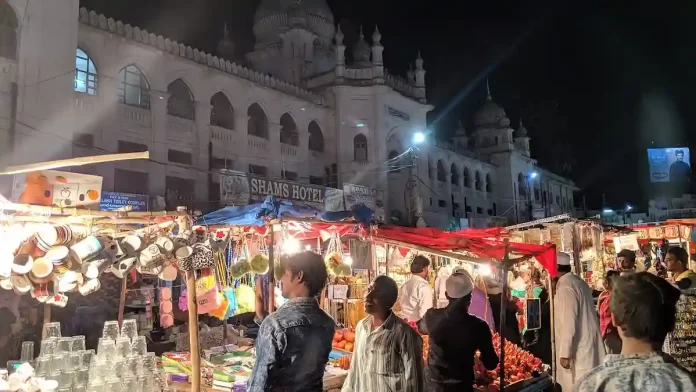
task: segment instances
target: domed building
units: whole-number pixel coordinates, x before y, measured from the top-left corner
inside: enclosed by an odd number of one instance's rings
[[[414,136],[427,128],[426,114],[434,108],[426,102],[425,61],[416,50],[405,78],[386,72],[383,55],[382,34],[376,26],[363,26],[357,42],[344,42],[345,37],[325,0],[262,0],[253,18],[254,50],[242,54],[225,25],[214,54],[208,53],[119,20],[62,2],[30,2],[10,0],[0,3],[0,108],[6,121],[0,121],[0,156],[6,166],[81,156],[142,151],[150,151],[150,160],[82,166],[73,171],[102,177],[102,191],[124,194],[150,194],[152,208],[185,204],[205,211],[229,204],[238,205],[261,199],[286,183],[301,191],[276,196],[329,209],[350,207],[351,200],[365,200],[369,194],[380,219],[411,225],[417,222],[447,228],[452,219],[468,218],[471,226],[514,223],[531,217],[525,195],[538,193],[568,210],[574,185],[537,168],[529,152],[529,135],[521,128],[515,135],[504,109],[495,104],[490,94],[468,132],[461,126],[452,145],[429,138],[416,146]],[[553,187],[544,188],[541,181],[529,182],[517,175],[539,172],[539,178],[555,178]],[[346,51],[352,54],[352,62],[346,61]],[[46,82],[45,75],[56,75]]]

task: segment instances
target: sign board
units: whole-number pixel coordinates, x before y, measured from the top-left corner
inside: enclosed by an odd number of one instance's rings
[[[251,175],[243,172],[226,170],[220,172],[220,198],[223,204],[230,205],[246,205],[252,202],[261,202],[269,195],[273,195],[278,199],[296,202],[329,211],[339,211],[343,209],[342,194],[340,190],[312,184],[305,184],[291,181],[270,179]],[[324,200],[328,196],[328,200]]]
[[[342,300],[347,299],[347,295],[349,286],[347,285],[329,285],[327,290],[328,298],[334,300]]]
[[[384,193],[382,190],[374,189],[361,185],[351,184],[345,183],[343,190],[346,210],[351,210],[354,205],[359,204],[363,204],[372,209],[375,213],[375,219],[382,222],[385,220],[384,203]]]
[[[14,176],[12,198],[14,202],[37,205],[67,207],[81,207],[95,210],[99,208],[102,195],[102,177],[98,176],[50,170],[42,170],[33,172],[18,174]]]
[[[132,194],[115,192],[104,192],[100,201],[100,210],[105,211],[114,211],[123,209],[129,206],[131,207],[131,211],[144,212],[148,211],[149,196],[145,195]]]
[[[527,298],[525,305],[525,316],[526,314],[525,325],[527,330],[536,330],[541,328],[541,302],[539,298]]]
[[[639,251],[640,249],[638,243],[636,234],[628,234],[630,235],[616,236],[613,239],[614,244],[617,254],[620,250],[627,249],[634,251]]]

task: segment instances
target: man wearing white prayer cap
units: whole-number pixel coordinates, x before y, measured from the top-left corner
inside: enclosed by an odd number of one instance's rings
[[[591,288],[581,279],[571,272],[571,257],[566,253],[560,251],[557,255],[558,277],[554,302],[555,313],[554,318],[554,326],[556,345],[556,380],[561,386],[563,391],[571,391],[574,384],[592,369],[601,364],[606,353],[600,332],[598,317],[593,300]]]
[[[426,392],[473,391],[474,377],[473,369],[475,352],[480,350],[481,360],[486,369],[493,370],[499,364],[499,359],[493,348],[492,335],[487,323],[478,317],[469,313],[469,308],[475,287],[471,275],[463,270],[455,272],[446,279],[446,295],[450,302],[445,308],[440,309],[430,308],[418,325],[420,332],[429,335],[429,348],[425,376]]]

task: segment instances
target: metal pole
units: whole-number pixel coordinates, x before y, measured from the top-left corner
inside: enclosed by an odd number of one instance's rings
[[[556,361],[555,338],[555,332],[554,321],[555,313],[554,305],[553,278],[549,275],[548,281],[548,285],[550,306],[550,329],[552,357],[552,363],[550,364],[552,368],[552,377],[555,381],[556,377]]]
[[[274,223],[269,224],[269,234],[270,236],[268,253],[269,259],[269,263],[271,267],[268,272],[268,291],[267,295],[269,296],[268,303],[268,307],[267,311],[269,314],[273,312],[275,307],[275,263],[274,248],[275,244],[274,239]]]
[[[505,335],[506,313],[508,302],[508,294],[507,277],[509,261],[509,239],[504,239],[505,251],[502,266],[503,279],[502,280],[502,293],[500,315],[500,338],[501,342],[500,347],[500,367],[499,371],[500,387],[500,392],[504,391],[505,387],[504,383],[505,375]]]

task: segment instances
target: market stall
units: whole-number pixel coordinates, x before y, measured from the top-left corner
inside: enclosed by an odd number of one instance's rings
[[[506,227],[510,234],[510,241],[533,244],[553,243],[559,251],[565,252],[571,256],[573,272],[582,278],[592,286],[596,287],[602,283],[603,272],[606,268],[605,248],[602,236],[603,232],[603,226],[597,222],[589,220],[580,220],[574,219],[567,214],[542,219]]]
[[[463,265],[469,265],[469,270],[475,279],[482,274],[489,274],[491,270],[496,271],[505,277],[509,271],[517,265],[534,260],[552,275],[556,275],[556,251],[553,244],[537,245],[510,242],[506,239],[507,233],[502,229],[468,230],[456,232],[445,232],[435,229],[424,229],[383,226],[372,228],[372,238],[375,243],[384,245],[389,255],[389,248],[396,248],[400,252],[407,254],[417,253],[433,258],[441,258]],[[490,372],[482,368],[475,368],[477,388],[488,390],[542,390],[550,385],[551,379],[548,374],[543,373],[540,359],[536,359],[516,345],[506,341],[503,328],[503,336],[496,336],[496,349],[500,356],[501,365],[496,371]],[[501,324],[505,323],[506,312],[502,306],[500,316]],[[508,279],[502,278],[502,289],[507,291]],[[525,366],[520,367],[522,363],[531,364],[528,370]],[[427,347],[427,337],[424,337],[424,346]]]

